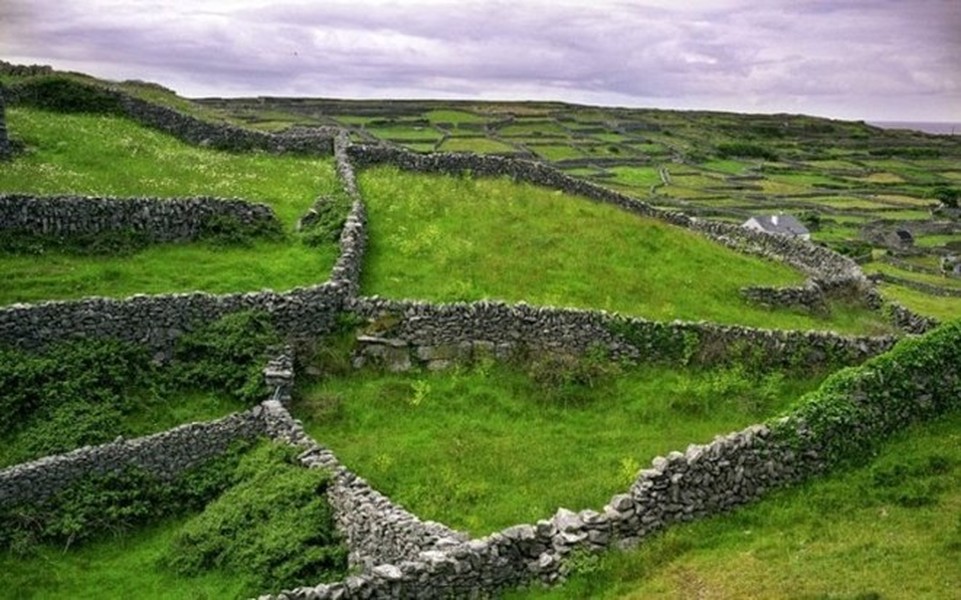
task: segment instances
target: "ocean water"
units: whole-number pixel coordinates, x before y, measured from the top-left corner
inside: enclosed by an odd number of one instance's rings
[[[905,122],[883,121],[867,122],[871,125],[887,129],[909,129],[928,133],[946,135],[956,135],[961,136],[961,123],[943,122]]]

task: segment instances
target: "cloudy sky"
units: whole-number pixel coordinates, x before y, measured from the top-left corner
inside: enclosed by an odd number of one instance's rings
[[[364,98],[550,99],[593,104],[801,113],[851,119],[961,122],[961,0],[597,0],[593,1],[461,0],[189,0],[0,0],[0,58],[11,62],[48,64],[112,79],[136,78],[157,81],[187,96],[283,95]]]

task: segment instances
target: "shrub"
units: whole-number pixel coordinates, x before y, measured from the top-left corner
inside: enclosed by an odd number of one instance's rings
[[[118,535],[138,525],[188,510],[196,510],[230,485],[232,475],[241,455],[250,445],[240,441],[222,456],[206,461],[186,471],[174,480],[164,481],[140,468],[128,467],[122,470],[91,474],[75,481],[44,502],[15,505],[0,509],[0,549],[8,549],[21,554],[29,554],[40,544],[56,544],[68,546],[88,541],[105,534]]]
[[[582,404],[592,396],[591,390],[608,384],[620,371],[620,365],[610,360],[604,348],[598,347],[591,350],[587,355],[580,357],[569,354],[548,352],[532,357],[527,366],[527,374],[545,401],[552,403],[569,404]]]
[[[178,338],[173,354],[175,378],[182,386],[213,390],[225,390],[243,401],[254,404],[265,399],[268,393],[262,374],[268,348],[280,344],[281,339],[273,327],[266,312],[246,311],[227,315],[211,324]]]
[[[342,195],[326,196],[318,199],[306,216],[302,218],[300,225],[304,243],[310,246],[318,246],[328,243],[338,241],[351,207],[350,201],[346,196]]]
[[[834,374],[816,391],[802,398],[799,405],[788,419],[772,421],[772,429],[785,439],[794,441],[809,449],[814,449],[827,465],[860,461],[869,456],[882,440],[913,422],[928,420],[961,407],[961,326],[961,320],[948,323],[920,338],[903,339],[892,351],[867,361],[861,367],[844,369]],[[928,469],[934,471],[943,467],[934,462]]]
[[[253,594],[305,585],[314,585],[320,581],[341,578],[345,572],[347,552],[335,532],[331,509],[324,494],[330,477],[326,471],[305,468],[297,463],[295,448],[273,444],[261,446],[242,460],[236,472],[237,483],[182,528],[161,562],[182,575],[196,576],[212,569],[218,569],[246,580],[248,591]]]
[[[13,96],[19,98],[20,102],[38,108],[59,112],[74,113],[122,114],[122,106],[117,96],[109,91],[96,85],[85,84],[63,76],[53,75],[30,79],[13,87]]]
[[[778,160],[777,155],[763,146],[742,142],[734,142],[732,143],[722,143],[717,146],[717,153],[719,157],[724,158],[738,157],[745,158],[756,158],[770,161],[774,161]]]
[[[265,221],[259,220],[253,223],[244,223],[235,217],[228,215],[211,215],[201,222],[198,238],[219,246],[235,246],[250,247],[256,239],[280,239],[283,235],[282,225],[276,220]]]

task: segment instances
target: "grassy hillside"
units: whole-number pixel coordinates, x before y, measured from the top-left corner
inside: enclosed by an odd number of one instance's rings
[[[8,126],[13,136],[27,143],[28,153],[0,169],[0,192],[165,197],[202,195],[240,198],[272,205],[288,232],[285,240],[258,241],[251,247],[221,247],[203,243],[153,246],[131,256],[80,256],[56,252],[35,256],[0,255],[0,272],[17,284],[0,290],[0,304],[81,297],[89,295],[124,296],[132,294],[202,290],[217,293],[271,288],[279,290],[326,281],[338,251],[334,242],[309,248],[293,235],[293,226],[317,196],[340,194],[331,159],[276,156],[261,153],[235,154],[193,147],[115,116],[66,115],[22,108],[8,110]]]
[[[453,301],[487,298],[609,310],[661,320],[707,320],[769,328],[826,329],[857,333],[886,331],[879,315],[855,307],[835,306],[826,319],[788,310],[765,310],[740,299],[739,288],[749,285],[800,285],[804,275],[783,265],[734,252],[686,230],[577,197],[511,180],[415,174],[384,167],[364,171],[358,179],[369,213],[369,247],[362,286],[365,293],[390,297]]]
[[[579,573],[566,585],[551,591],[536,590],[508,595],[512,598],[608,598],[815,599],[881,599],[954,598],[961,587],[961,442],[961,415],[955,414],[936,422],[914,427],[898,435],[867,465],[776,493],[756,505],[705,521],[673,528],[629,553],[612,553],[599,560],[582,559]]]
[[[961,193],[961,176],[957,166],[961,153],[961,136],[937,136],[904,130],[884,130],[859,122],[847,122],[800,115],[774,115],[593,107],[551,102],[410,101],[362,101],[270,98],[266,99],[207,99],[200,103],[206,108],[255,122],[259,117],[273,124],[339,124],[350,129],[354,140],[386,142],[420,152],[439,150],[503,154],[549,162],[569,173],[639,197],[659,206],[703,217],[739,223],[753,215],[786,212],[802,217],[812,230],[813,240],[865,259],[903,252],[868,232],[892,232],[904,226],[916,234],[920,255],[933,259],[952,251],[947,244],[961,235],[961,221],[931,212],[942,198]],[[953,308],[951,302],[929,295],[916,305],[921,312],[935,316]]]

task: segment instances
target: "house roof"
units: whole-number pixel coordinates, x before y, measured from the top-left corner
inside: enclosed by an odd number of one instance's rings
[[[808,229],[792,215],[782,214],[777,215],[766,215],[753,217],[744,225],[753,221],[765,231],[771,233],[790,235],[805,235],[809,233]]]

